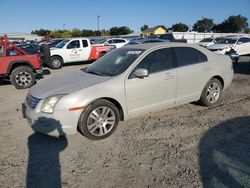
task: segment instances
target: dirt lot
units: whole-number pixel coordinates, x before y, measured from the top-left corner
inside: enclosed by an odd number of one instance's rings
[[[250,63],[239,63],[235,70],[235,76],[232,84],[225,92],[219,105],[212,108],[203,107],[196,104],[189,104],[144,116],[122,123],[111,137],[100,141],[91,141],[79,134],[66,137],[55,138],[33,132],[21,116],[20,105],[24,100],[28,90],[17,90],[12,86],[2,81],[0,87],[0,187],[69,187],[73,188],[80,187],[188,187],[250,187]],[[52,72],[45,79],[64,72],[78,69],[86,65],[65,66],[62,70]]]

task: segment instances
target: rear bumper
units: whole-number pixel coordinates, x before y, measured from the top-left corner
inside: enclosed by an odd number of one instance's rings
[[[76,134],[77,130],[77,126],[79,117],[79,113],[75,112],[63,111],[56,111],[52,114],[46,114],[39,111],[40,110],[33,109],[26,104],[28,103],[23,103],[22,106],[22,111],[23,117],[27,119],[27,122],[30,127],[35,131],[36,131],[49,135],[54,136],[65,135],[69,135]],[[38,109],[40,105],[38,103],[37,107]]]

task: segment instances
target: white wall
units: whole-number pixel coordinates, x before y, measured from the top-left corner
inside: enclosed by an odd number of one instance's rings
[[[250,35],[248,34],[231,33],[204,33],[188,32],[173,32],[174,37],[177,39],[183,39],[181,38],[187,39],[188,44],[189,43],[193,43],[191,44],[197,43],[201,40],[208,37],[222,37],[230,35],[240,35],[249,36],[250,38]]]

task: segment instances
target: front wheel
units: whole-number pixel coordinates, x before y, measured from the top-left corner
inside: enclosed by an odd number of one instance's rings
[[[91,104],[85,109],[80,118],[78,126],[83,135],[90,139],[94,140],[98,140],[103,139],[109,136],[114,132],[118,125],[119,121],[119,114],[118,110],[114,104],[106,100],[100,99]]]
[[[52,56],[49,63],[49,67],[52,69],[58,69],[62,68],[63,64],[63,59],[59,57],[55,56],[53,58]]]
[[[20,66],[16,68],[11,72],[10,78],[12,85],[14,85],[16,89],[25,89],[31,87],[35,82],[35,77],[32,69],[28,66]]]
[[[222,86],[221,82],[217,79],[216,78],[212,78],[206,85],[204,88],[199,102],[204,105],[209,107],[214,105],[217,104],[221,96],[222,90]]]

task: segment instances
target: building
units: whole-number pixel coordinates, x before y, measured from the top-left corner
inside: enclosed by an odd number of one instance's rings
[[[145,29],[142,33],[143,38],[144,37],[148,37],[154,35],[158,35],[165,34],[167,30],[159,26],[158,27],[150,28]]]
[[[38,41],[42,39],[43,37],[33,34],[25,33],[21,33],[17,32],[19,33],[0,33],[0,36],[2,36],[6,34],[7,35],[9,40],[13,41],[28,40],[36,40]]]

